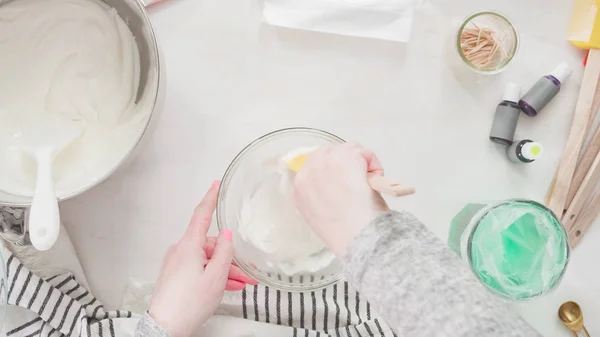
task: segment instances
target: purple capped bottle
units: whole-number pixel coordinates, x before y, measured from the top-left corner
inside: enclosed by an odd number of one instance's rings
[[[561,63],[548,75],[543,77],[523,96],[519,102],[519,106],[524,113],[532,117],[536,116],[556,95],[560,91],[561,85],[571,74],[571,68],[565,63]]]

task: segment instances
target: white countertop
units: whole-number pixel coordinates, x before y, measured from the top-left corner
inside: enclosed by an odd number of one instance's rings
[[[160,120],[133,161],[95,189],[62,204],[63,219],[82,262],[94,294],[111,307],[118,306],[127,279],[155,280],[165,250],[180,237],[187,225],[193,209],[213,180],[221,177],[232,158],[251,140],[269,131],[290,126],[311,126],[329,131],[349,140],[356,140],[375,150],[384,164],[387,174],[417,187],[418,195],[389,201],[392,207],[414,212],[440,237],[446,240],[451,218],[467,203],[516,197],[542,200],[554,172],[566,139],[582,73],[582,54],[565,42],[571,2],[562,0],[428,0],[416,16],[412,37],[408,44],[338,36],[273,27],[262,23],[259,1],[230,0],[171,0],[148,9],[163,52],[168,87]],[[576,69],[558,97],[536,118],[521,116],[517,137],[535,139],[546,146],[545,157],[531,165],[509,164],[500,148],[487,139],[493,113],[507,81],[517,82],[527,88],[561,62],[567,62]],[[453,66],[447,46],[454,24],[469,13],[488,8],[505,13],[520,31],[521,46],[516,60],[507,71],[497,76],[481,78],[463,68]],[[587,317],[600,316],[600,273],[594,257],[600,254],[600,225],[593,226],[573,255],[567,274],[557,291],[541,299],[518,305],[523,316],[546,336],[568,336],[570,332],[559,326],[555,311],[564,300],[579,301]],[[600,334],[600,322],[588,319],[587,327],[592,335]]]

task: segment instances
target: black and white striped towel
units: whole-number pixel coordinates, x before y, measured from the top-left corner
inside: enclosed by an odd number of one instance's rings
[[[291,293],[270,289],[265,286],[249,286],[243,292],[227,293],[217,313],[218,318],[226,318],[227,331],[231,331],[233,325],[245,331],[243,336],[272,336],[264,332],[273,327],[279,329],[275,335],[292,337],[301,336],[320,337],[333,336],[340,337],[395,336],[388,326],[375,316],[369,304],[361,300],[360,296],[345,282],[340,282],[332,287],[318,291],[306,293]],[[9,251],[3,248],[3,254],[7,268],[7,283],[0,286],[1,291],[7,294],[9,304],[23,308],[23,314],[18,317],[12,317],[5,323],[3,332],[7,336],[33,337],[90,336],[110,337],[123,336],[133,336],[140,314],[124,310],[105,310],[104,306],[86,289],[77,282],[72,274],[66,273],[54,276],[44,280],[32,273]],[[208,331],[211,326],[211,321],[203,328],[208,333],[199,333],[203,337],[211,335]],[[220,333],[213,335],[220,337],[227,337]],[[220,319],[213,319],[212,326]]]
[[[140,316],[128,311],[106,311],[101,303],[86,289],[77,282],[72,274],[66,273],[54,276],[44,280],[32,273],[7,249],[3,249],[3,256],[6,260],[7,277],[6,285],[2,289],[6,294],[9,305],[21,307],[29,310],[18,317],[10,317],[6,320],[3,330],[6,336],[25,336],[29,337],[40,336],[116,336],[117,327],[123,324],[130,326],[131,322],[122,322],[118,319],[134,318]]]
[[[318,291],[302,293],[292,293],[271,289],[266,286],[258,286],[248,287],[240,293],[227,293],[217,313],[221,315],[237,317],[249,320],[289,327],[290,331],[286,336],[299,336],[322,337],[331,336],[342,337],[395,336],[391,329],[373,312],[369,303],[361,299],[358,293],[350,287],[347,282],[340,282],[332,286]]]

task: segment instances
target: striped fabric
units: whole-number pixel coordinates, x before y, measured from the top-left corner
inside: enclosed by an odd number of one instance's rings
[[[6,322],[4,329],[6,336],[33,337],[92,336],[109,337],[132,336],[136,324],[141,315],[126,310],[106,311],[103,306],[90,292],[80,285],[70,273],[60,274],[44,280],[35,275],[25,267],[5,248],[2,253],[6,259],[7,271],[7,284],[0,284],[0,291],[7,293],[9,304],[28,309],[37,315],[33,318],[28,318],[18,322]],[[287,337],[373,337],[396,337],[389,327],[372,312],[371,306],[360,298],[359,294],[349,286],[347,282],[341,282],[331,287],[319,291],[303,293],[292,293],[271,289],[265,286],[248,286],[244,291],[226,294],[217,314],[287,327]]]
[[[249,286],[241,292],[235,293],[227,293],[222,302],[217,314],[242,318],[260,322],[281,325],[290,327],[290,337],[303,336],[318,336],[355,337],[380,336],[391,337],[395,335],[388,326],[373,312],[369,303],[361,299],[358,293],[346,282],[340,282],[332,286],[318,291],[302,293],[293,293],[272,289],[266,286]]]
[[[118,318],[131,318],[140,316],[129,311],[105,311],[103,305],[75,280],[72,274],[68,273],[57,275],[44,280],[35,275],[25,267],[7,250],[3,248],[3,255],[6,259],[7,275],[7,284],[2,283],[2,295],[7,295],[8,304],[28,309],[37,314],[36,318],[22,322],[5,321],[4,331],[7,336],[31,337],[38,336],[49,336],[56,337],[67,336],[72,337],[83,336],[117,337],[114,320]]]

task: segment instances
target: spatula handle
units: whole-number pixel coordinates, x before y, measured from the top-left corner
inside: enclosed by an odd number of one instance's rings
[[[49,250],[57,240],[60,228],[60,219],[58,203],[53,183],[53,154],[51,148],[46,150],[41,150],[36,154],[37,168],[37,179],[31,206],[29,217],[29,233],[31,242],[34,247],[41,251]]]
[[[376,191],[388,195],[397,197],[409,195],[415,193],[415,189],[411,187],[405,186],[398,183],[383,176],[375,175],[369,175],[368,182],[371,188]]]

